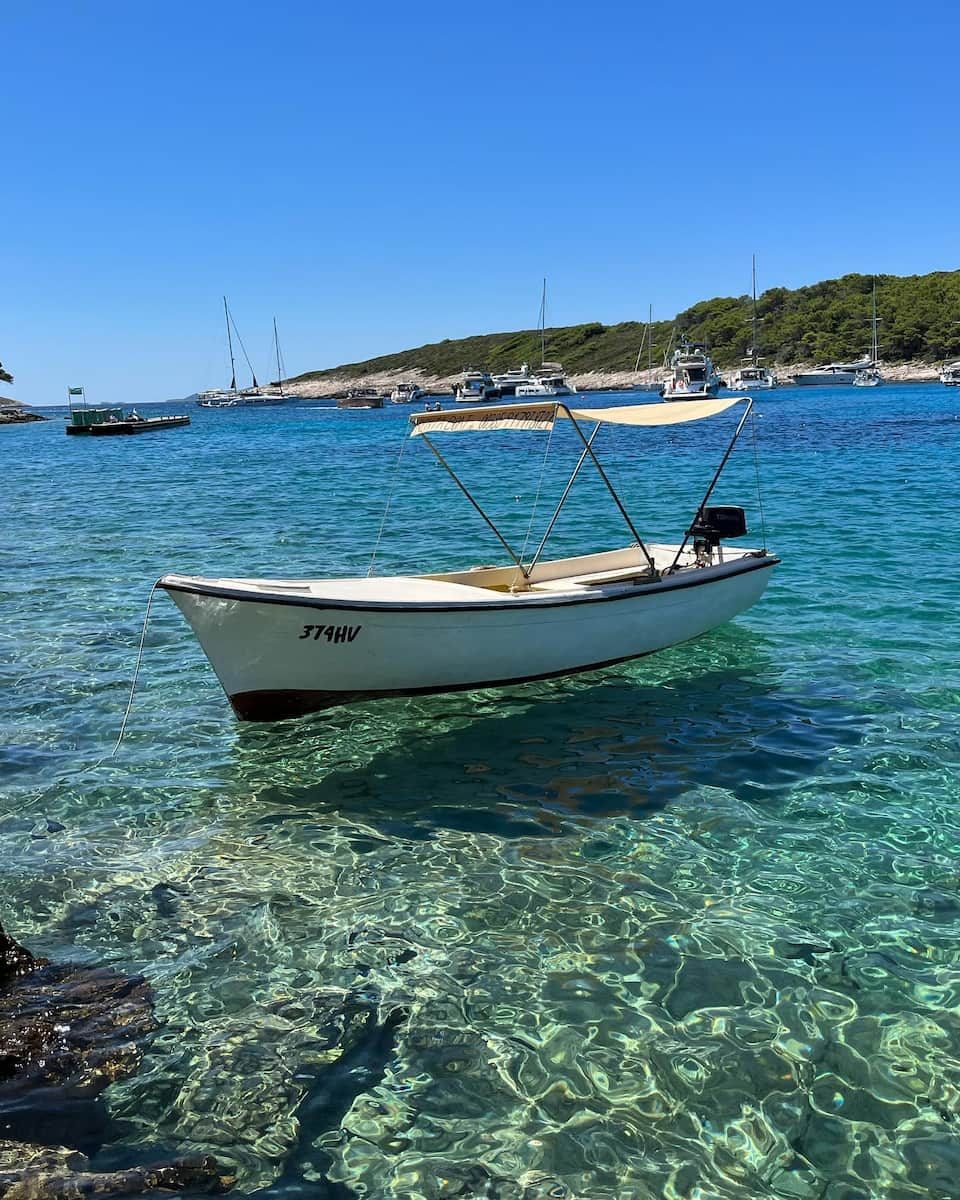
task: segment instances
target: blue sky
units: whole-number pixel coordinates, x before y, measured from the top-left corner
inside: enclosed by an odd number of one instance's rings
[[[5,7],[0,106],[4,170],[0,195],[0,357],[17,379],[3,391],[30,403],[59,403],[71,382],[103,402],[168,398],[228,382],[220,296],[226,294],[259,374],[268,375],[272,317],[276,315],[291,374],[450,337],[536,325],[542,276],[548,276],[548,324],[645,319],[648,303],[664,318],[702,297],[748,292],[753,251],[761,286],[796,286],[851,271],[907,274],[960,267],[955,80],[951,64],[960,18],[946,3],[684,4],[367,3],[336,6],[296,2],[38,3]]]

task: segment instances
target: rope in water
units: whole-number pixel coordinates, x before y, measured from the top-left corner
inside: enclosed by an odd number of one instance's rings
[[[153,600],[160,580],[152,585],[148,599],[141,632],[135,669],[118,737],[111,751],[96,760],[76,768],[47,786],[39,794],[18,807],[15,811],[22,813],[40,804],[52,793],[60,788],[71,779],[95,770],[110,759],[115,757],[123,739],[132,709],[141,666]]]
[[[148,599],[139,644],[135,668],[128,699],[117,740],[110,754],[99,761],[104,761],[108,757],[114,757],[123,739],[132,709],[142,661],[147,631],[154,597],[159,584],[159,579],[152,585]]]

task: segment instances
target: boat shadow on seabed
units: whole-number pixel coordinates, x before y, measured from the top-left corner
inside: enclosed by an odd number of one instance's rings
[[[644,683],[637,676],[652,668],[634,665],[595,675],[509,689],[366,704],[271,726],[240,726],[233,761],[247,788],[258,788],[258,803],[303,809],[305,817],[339,810],[394,837],[424,838],[440,827],[505,837],[560,835],[600,817],[644,817],[698,788],[714,786],[754,804],[774,801],[811,776],[835,748],[861,741],[866,715],[837,695],[787,691],[759,636],[733,627],[709,648],[720,665],[698,671],[687,647],[657,656],[656,682]],[[296,757],[297,782],[286,783],[281,765]],[[311,744],[316,774],[311,782],[302,782],[310,770]],[[352,752],[344,753],[344,741],[354,741]]]

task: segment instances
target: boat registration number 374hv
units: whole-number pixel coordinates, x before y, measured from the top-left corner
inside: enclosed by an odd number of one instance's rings
[[[752,409],[750,397],[575,409],[559,401],[416,413],[411,416],[411,436],[423,440],[510,557],[503,565],[429,574],[297,580],[204,577],[169,574],[158,580],[190,624],[240,720],[262,721],[289,718],[360,700],[501,686],[601,668],[690,640],[733,618],[760,598],[779,559],[765,549],[730,549],[727,542],[748,532],[743,508],[711,505],[711,496]],[[671,426],[717,415],[737,404],[745,407],[716,470],[678,544],[646,543],[593,450],[598,433],[608,426]],[[577,462],[533,556],[517,551],[443,457],[433,439],[463,433],[551,431],[559,419],[572,433]],[[550,561],[541,556],[576,478],[589,459],[630,531],[629,545]],[[301,640],[331,647],[330,652],[302,653],[296,646]]]

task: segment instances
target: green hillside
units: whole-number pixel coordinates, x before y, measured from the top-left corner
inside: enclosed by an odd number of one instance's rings
[[[760,355],[770,363],[820,362],[858,356],[869,350],[872,276],[852,274],[797,289],[771,288],[758,298]],[[887,363],[916,359],[960,358],[960,270],[905,277],[876,275],[880,354]],[[480,335],[437,343],[298,376],[297,382],[331,375],[360,376],[378,372],[419,368],[431,375],[448,376],[468,367],[499,371],[540,360],[540,331],[530,330]],[[672,338],[680,335],[709,344],[718,366],[736,366],[751,346],[751,299],[746,296],[705,299],[670,320],[654,323],[654,364],[658,366]],[[547,359],[560,361],[568,372],[633,370],[643,332],[643,323],[631,321],[613,325],[593,323],[546,330]]]

